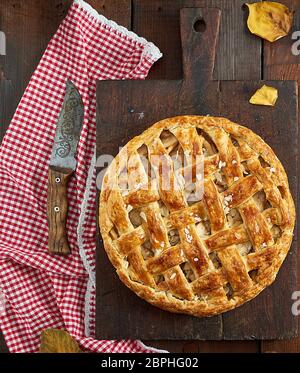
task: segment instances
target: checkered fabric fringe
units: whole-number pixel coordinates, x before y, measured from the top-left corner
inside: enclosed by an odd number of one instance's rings
[[[144,79],[152,65],[161,55],[158,49],[151,43],[98,14],[91,6],[81,0],[75,0],[66,17],[48,46],[23,96],[1,146],[0,155],[0,288],[2,303],[0,315],[1,328],[10,352],[38,352],[41,331],[48,328],[64,328],[76,338],[83,350],[95,352],[155,352],[138,341],[107,341],[95,339],[95,244],[96,240],[95,209],[96,188],[95,183],[96,103],[96,81],[111,79]],[[48,254],[47,247],[48,228],[46,215],[48,166],[54,138],[56,121],[63,101],[67,79],[73,81],[82,95],[85,107],[85,117],[77,155],[78,165],[75,177],[71,181],[68,193],[69,205],[68,234],[73,255],[67,257],[53,257]]]

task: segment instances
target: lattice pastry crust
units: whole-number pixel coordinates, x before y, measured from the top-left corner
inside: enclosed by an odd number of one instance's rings
[[[109,167],[104,178],[100,200],[100,227],[105,249],[121,280],[135,293],[153,305],[172,312],[185,313],[201,317],[214,315],[234,308],[253,298],[274,281],[291,245],[295,220],[295,210],[284,168],[270,147],[257,135],[250,130],[223,118],[192,116],[181,116],[160,121],[127,143]],[[199,191],[199,185],[204,186],[202,195]],[[190,169],[190,179],[185,178]]]

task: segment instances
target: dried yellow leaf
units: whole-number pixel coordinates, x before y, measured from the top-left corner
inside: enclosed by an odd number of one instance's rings
[[[40,353],[77,353],[81,352],[81,351],[77,343],[66,331],[62,330],[53,329],[49,329],[42,332],[41,336],[41,340]]]
[[[271,106],[275,106],[276,102],[278,98],[278,90],[275,88],[270,86],[264,85],[259,89],[255,92],[255,93],[251,98],[249,102],[252,104],[257,105]]]
[[[248,27],[250,32],[258,36],[271,42],[273,42],[287,35],[290,31],[292,26],[293,20],[293,13],[285,5],[275,2],[265,1],[251,4],[246,4],[249,9],[249,16],[247,22]]]

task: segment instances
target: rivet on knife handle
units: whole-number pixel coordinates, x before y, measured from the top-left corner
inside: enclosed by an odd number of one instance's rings
[[[68,241],[66,227],[68,212],[67,185],[74,172],[73,170],[63,169],[53,169],[49,168],[48,189],[48,201],[47,206],[49,233],[49,250],[50,254],[67,255],[71,253]]]

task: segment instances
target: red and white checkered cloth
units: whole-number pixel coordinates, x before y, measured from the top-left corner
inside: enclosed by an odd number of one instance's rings
[[[95,247],[96,243],[95,206],[95,167],[96,119],[96,79],[144,79],[152,65],[161,55],[158,49],[152,44],[99,15],[90,5],[81,0],[75,0],[67,16],[52,39],[33,76],[17,109],[0,149],[0,290],[2,302],[0,309],[1,328],[10,352],[36,352],[39,348],[41,331],[48,328],[64,328],[77,339],[82,349],[95,352],[153,352],[139,341],[95,341]],[[78,165],[75,177],[71,181],[68,194],[69,204],[68,234],[72,252],[70,257],[53,257],[48,254],[47,247],[48,232],[46,212],[47,200],[47,184],[49,161],[53,143],[56,123],[63,101],[67,79],[73,81],[82,95],[85,107],[85,117],[77,155]]]

